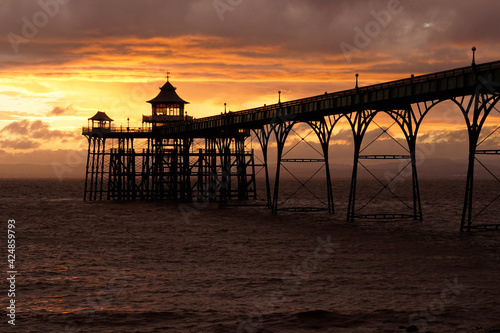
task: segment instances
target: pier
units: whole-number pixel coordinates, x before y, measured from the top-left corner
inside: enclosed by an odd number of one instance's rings
[[[500,149],[481,150],[480,135],[486,120],[493,112],[498,112],[496,106],[500,98],[500,61],[476,65],[474,60],[470,66],[362,87],[358,87],[358,81],[353,89],[319,95],[301,99],[262,106],[256,108],[196,119],[185,115],[186,100],[181,99],[168,78],[157,97],[149,101],[152,106],[152,114],[143,116],[143,126],[139,128],[113,127],[112,119],[101,111],[93,116],[83,131],[88,140],[88,152],[84,196],[84,200],[169,200],[186,202],[210,200],[226,205],[233,200],[251,200],[256,198],[256,168],[262,168],[265,180],[266,205],[274,215],[282,210],[311,212],[323,210],[331,214],[335,213],[329,157],[329,144],[334,128],[341,119],[347,120],[352,130],[354,146],[353,167],[346,220],[351,223],[358,219],[374,219],[379,220],[402,219],[421,220],[423,216],[418,178],[416,152],[418,132],[424,118],[437,105],[446,101],[452,101],[464,116],[469,141],[468,169],[460,231],[500,229],[500,223],[494,222],[483,224],[475,223],[477,216],[487,208],[498,203],[500,193],[490,202],[475,202],[473,194],[475,169],[484,155],[500,155]],[[406,160],[411,172],[411,199],[404,212],[376,211],[369,213],[360,211],[357,193],[363,189],[358,186],[358,170],[365,160],[379,161]],[[290,163],[314,163],[320,165],[324,176],[325,204],[320,207],[280,207],[280,181],[283,169]],[[382,113],[388,115],[403,132],[407,144],[404,154],[364,154],[362,143],[369,126],[375,124],[374,117]],[[321,158],[285,158],[284,149],[288,136],[299,123],[310,127],[320,145]],[[276,168],[270,168],[269,148],[271,143],[276,146]],[[248,146],[248,140],[258,141],[262,160],[257,162],[254,149]],[[384,190],[390,191],[390,181],[380,181]],[[482,205],[478,214],[473,213],[473,205]],[[500,179],[488,170],[499,183]]]

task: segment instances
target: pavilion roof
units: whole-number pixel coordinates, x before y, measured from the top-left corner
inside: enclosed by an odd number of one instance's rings
[[[161,103],[170,104],[174,103],[179,104],[188,104],[190,103],[186,101],[179,97],[175,90],[177,89],[168,81],[160,88],[160,93],[153,99],[146,102],[151,103]]]
[[[88,120],[99,121],[114,121],[104,112],[98,111],[93,117],[89,118],[88,119]]]

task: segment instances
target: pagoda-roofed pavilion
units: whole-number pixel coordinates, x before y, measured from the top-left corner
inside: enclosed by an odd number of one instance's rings
[[[89,118],[88,117],[89,124],[89,128],[99,128],[110,129],[111,127],[111,123],[113,120],[104,112],[98,111],[93,117]]]
[[[185,115],[185,105],[190,103],[181,98],[176,92],[177,88],[172,85],[167,78],[167,82],[160,88],[160,93],[154,98],[148,101],[146,101],[152,105],[152,116],[143,115],[143,123],[152,123],[154,127],[155,125],[188,120],[193,118]]]

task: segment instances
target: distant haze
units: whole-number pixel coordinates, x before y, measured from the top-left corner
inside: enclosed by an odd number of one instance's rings
[[[0,164],[0,178],[36,178],[63,179],[85,178],[85,163],[73,165],[67,165],[56,163],[52,165],[22,164]],[[467,161],[463,160],[435,159],[427,159],[418,169],[418,174],[421,179],[435,179],[439,178],[448,179],[466,179],[467,165]],[[385,181],[388,174],[392,176],[399,172],[401,166],[400,162],[385,163],[381,162],[373,165],[369,167],[370,171]],[[333,178],[350,178],[352,174],[352,165],[348,164],[339,164],[333,163],[331,170],[331,174]],[[309,178],[317,169],[310,166],[299,165],[287,166],[298,178],[305,179]],[[484,169],[478,167],[476,171],[476,177],[486,179],[492,178]],[[358,174],[360,178],[372,178],[367,172],[360,168]],[[500,173],[500,166],[496,166],[492,164],[490,170],[496,174]],[[314,179],[325,178],[323,169]],[[270,170],[271,177],[274,177],[275,165],[271,165]],[[287,178],[293,177],[284,171],[280,177]],[[258,177],[264,177],[264,173],[259,173]],[[410,170],[408,166],[407,173]]]

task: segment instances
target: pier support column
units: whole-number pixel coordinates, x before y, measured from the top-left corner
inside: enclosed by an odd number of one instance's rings
[[[320,142],[322,150],[325,165],[325,169],[327,197],[328,213],[330,214],[334,214],[334,204],[332,184],[330,169],[329,156],[329,144],[331,137],[333,129],[337,123],[342,117],[342,115],[336,115],[323,118],[319,121],[312,122],[308,122],[309,126],[313,129],[317,136]]]
[[[473,223],[476,217],[473,213],[474,175],[477,149],[479,142],[479,137],[484,124],[488,116],[500,100],[500,96],[495,89],[499,86],[482,78],[478,78],[478,86],[473,96],[466,102],[464,98],[454,100],[459,106],[464,116],[467,126],[469,141],[469,153],[468,168],[464,203],[461,221],[460,231],[471,231]]]
[[[105,143],[106,139],[97,134],[93,134],[88,137],[88,150],[86,166],[85,188],[84,193],[84,201],[90,200],[88,201],[102,200],[104,191],[104,170],[106,151]]]
[[[272,125],[268,125],[264,125],[261,129],[254,129],[253,131],[257,138],[259,142],[263,156],[264,171],[265,175],[266,189],[266,207],[271,209],[272,203],[271,189],[269,172],[268,153],[268,149],[269,141],[270,137],[273,132]]]
[[[349,198],[348,204],[347,221],[349,222],[353,222],[355,217],[356,189],[357,183],[358,166],[362,142],[365,134],[370,124],[377,112],[378,111],[366,110],[356,112],[346,115],[347,118],[351,126],[354,142],[354,156]]]
[[[218,184],[220,189],[219,196],[219,206],[226,206],[231,196],[231,148],[232,138],[225,137],[221,137],[216,139],[217,150],[220,157],[221,169],[219,184]]]
[[[272,202],[272,214],[277,216],[278,208],[279,193],[280,181],[280,174],[284,147],[288,136],[293,127],[296,123],[296,121],[289,122],[280,122],[273,125],[272,128],[276,138],[277,146],[277,156],[276,173],[274,185],[274,192]]]
[[[99,200],[103,200],[104,184],[104,179],[105,157],[107,153],[106,152],[106,139],[104,138],[102,139],[101,156],[101,164],[99,168],[100,174],[100,179],[99,196]]]
[[[413,218],[423,220],[418,177],[416,154],[416,142],[419,129],[422,122],[425,116],[430,109],[429,107],[422,108],[418,103],[417,106],[417,111],[412,109],[411,104],[399,110],[386,111],[395,121],[399,126],[405,136],[408,147],[408,152],[410,153],[410,157],[412,180]]]
[[[190,151],[193,139],[188,137],[184,137],[179,145],[181,151],[179,155],[181,160],[179,162],[179,174],[180,178],[179,182],[180,186],[180,190],[179,197],[180,195],[180,200],[184,202],[193,200],[193,195],[191,185],[191,172],[192,168],[190,158]]]
[[[163,139],[159,138],[152,138],[152,173],[151,200],[165,200],[165,162],[164,160],[165,154],[163,143]]]
[[[216,201],[218,194],[218,182],[219,184],[218,175],[218,164],[217,160],[218,158],[217,147],[215,139],[206,139],[206,181],[205,186],[207,187],[206,191],[210,201]]]
[[[86,165],[85,188],[84,186],[84,201],[88,200],[87,199],[87,194],[89,191],[88,187],[89,177],[89,169],[91,154],[91,146],[92,140],[90,136],[87,137],[88,141],[88,149]]]
[[[234,150],[235,157],[236,171],[238,200],[247,200],[249,196],[248,188],[247,169],[247,165],[245,149],[245,141],[240,139],[235,139],[235,152]]]

